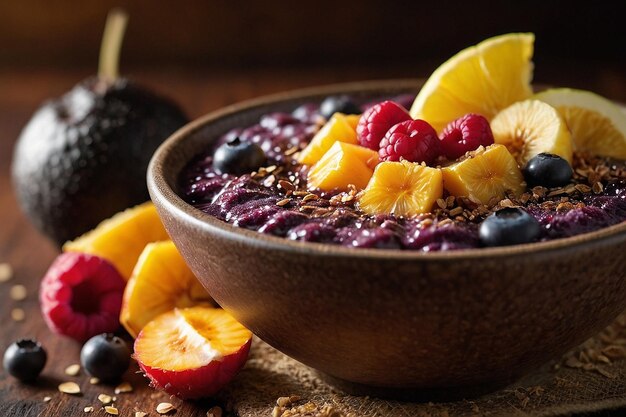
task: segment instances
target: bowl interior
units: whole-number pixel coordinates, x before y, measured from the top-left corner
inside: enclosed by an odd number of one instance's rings
[[[232,226],[189,205],[179,195],[178,177],[190,160],[211,146],[214,141],[233,128],[249,126],[258,122],[262,115],[272,112],[290,112],[303,103],[319,102],[329,95],[348,94],[358,100],[368,101],[406,93],[417,94],[424,81],[416,79],[369,81],[348,83],[303,89],[257,98],[232,105],[206,115],[188,124],[175,133],[155,152],[148,170],[148,185],[155,197],[161,198],[170,210],[195,222],[201,227],[236,240],[243,240],[254,245],[268,245],[277,249],[309,252],[313,251],[360,257],[420,257],[457,259],[480,256],[507,256],[513,253],[557,250],[567,247],[626,233],[626,222],[592,232],[571,237],[542,242],[512,246],[429,253],[395,249],[373,249],[361,248],[357,250],[336,245],[311,242],[295,242],[286,239]],[[537,86],[535,90],[541,90],[544,86]]]

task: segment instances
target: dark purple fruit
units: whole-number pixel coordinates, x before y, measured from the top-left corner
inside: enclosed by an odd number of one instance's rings
[[[60,245],[92,229],[100,222],[118,212],[149,199],[145,179],[148,162],[156,148],[172,133],[188,121],[178,106],[124,79],[120,79],[110,82],[94,77],[81,82],[61,98],[47,102],[37,111],[23,130],[15,148],[12,169],[13,183],[22,208],[38,229]]]
[[[524,210],[519,208],[504,208],[492,214],[483,221],[479,228],[479,236],[482,243],[486,246],[503,246],[527,243],[537,240],[541,233],[541,227],[539,222],[532,216]]]
[[[234,138],[218,147],[214,154],[213,167],[217,172],[222,174],[241,175],[252,172],[263,166],[266,162],[266,156],[263,150],[256,144],[242,140],[238,138]]]
[[[35,380],[44,368],[47,360],[47,355],[41,344],[35,340],[27,339],[23,339],[15,342],[10,345],[5,352],[3,360],[4,369],[12,376],[22,381],[27,382]]]
[[[334,113],[353,114],[361,114],[361,110],[359,106],[354,103],[350,97],[345,95],[339,96],[329,96],[321,103],[320,108],[320,112],[321,116],[328,120]]]
[[[524,170],[524,176],[527,183],[530,187],[541,186],[549,188],[556,187],[561,187],[569,183],[573,175],[573,171],[569,163],[564,159],[557,155],[546,153],[540,153],[529,160]]]
[[[82,348],[80,356],[81,363],[83,367],[90,375],[98,378],[103,381],[116,381],[123,375],[128,368],[130,363],[130,351],[126,343],[120,338],[112,334],[104,333],[93,337],[86,342]]]

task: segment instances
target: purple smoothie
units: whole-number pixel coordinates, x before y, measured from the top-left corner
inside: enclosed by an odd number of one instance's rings
[[[306,192],[306,168],[296,163],[288,154],[307,145],[323,122],[316,103],[301,105],[291,113],[272,113],[262,116],[258,124],[235,129],[225,134],[216,142],[215,147],[235,137],[257,144],[263,149],[268,159],[268,166],[276,167],[273,173],[236,176],[216,174],[212,166],[213,148],[198,156],[189,163],[180,176],[181,196],[194,207],[232,225],[292,240],[327,243],[357,248],[380,248],[413,250],[425,252],[469,249],[481,247],[477,229],[484,216],[455,220],[435,214],[406,218],[398,218],[392,215],[366,215],[360,211],[354,201],[340,202],[336,193]],[[524,206],[526,210],[540,222],[542,229],[540,240],[551,240],[589,232],[626,221],[626,181],[621,178],[604,180],[601,192],[577,192],[567,196],[557,195],[528,201]],[[296,192],[287,196],[279,184],[281,179],[296,185]],[[406,107],[410,106],[413,96],[405,95],[393,99]],[[612,167],[623,173],[623,164]],[[305,197],[313,193],[315,198]]]

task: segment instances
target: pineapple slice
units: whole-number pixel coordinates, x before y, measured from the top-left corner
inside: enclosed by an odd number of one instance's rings
[[[326,191],[337,190],[347,190],[349,185],[352,184],[358,189],[363,189],[371,178],[375,167],[378,162],[378,153],[370,149],[356,145],[342,142],[336,142],[331,147],[315,165],[310,170],[308,176],[308,187],[311,189],[318,189]]]
[[[399,162],[382,162],[376,168],[373,176],[359,200],[360,209],[369,214],[393,214],[397,216],[411,216],[430,212],[437,199],[441,198],[443,194],[442,174],[440,169],[406,161]]]
[[[356,129],[360,115],[347,115],[339,113],[335,113],[330,119],[316,134],[306,148],[301,151],[297,161],[302,164],[309,165],[313,165],[319,161],[335,142],[342,142],[354,144],[358,144]]]
[[[493,198],[501,199],[505,197],[506,192],[510,191],[517,195],[523,193],[525,189],[524,178],[514,158],[504,145],[495,144],[485,148],[480,148],[465,159],[442,169],[444,186],[451,195],[461,197],[468,197],[472,200],[488,205]]]
[[[532,95],[531,81],[533,65],[531,61],[534,47],[534,35],[530,33],[511,33],[487,39],[456,54],[433,72],[420,91],[413,104],[410,113],[413,118],[426,120],[440,133],[448,123],[468,113],[478,113],[490,119],[503,109],[515,102],[526,99]]]
[[[495,142],[506,146],[517,155],[518,162],[522,167],[533,157],[540,153],[549,153],[558,155],[568,161],[571,166],[572,160],[573,144],[571,135],[564,119],[555,108],[541,101],[532,99],[516,103],[501,111],[491,122],[491,126]]]

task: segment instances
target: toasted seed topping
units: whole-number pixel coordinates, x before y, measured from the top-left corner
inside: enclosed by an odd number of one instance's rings
[[[19,308],[15,308],[11,310],[11,318],[15,321],[20,322],[18,321],[23,321],[25,318],[25,312],[23,309]]]
[[[148,415],[148,413],[140,411],[136,411],[134,415],[136,417],[144,417]]]
[[[162,414],[166,414],[172,411],[176,410],[176,408],[170,403],[163,402],[163,403],[158,404],[156,408],[157,413]]]
[[[85,407],[84,410],[85,413],[90,413],[94,411],[94,407],[92,406],[87,406],[89,407]]]
[[[308,193],[307,193],[302,200],[303,203],[313,200],[316,200],[320,198],[315,194],[309,193]]]
[[[46,403],[50,401],[51,401],[51,397],[50,396],[46,396],[43,398],[43,402]]]
[[[596,194],[600,194],[603,190],[603,186],[602,183],[598,182],[595,182],[592,187],[592,191]]]
[[[222,410],[219,406],[215,406],[210,409],[207,412],[206,416],[209,417],[222,417]]]
[[[315,210],[319,207],[315,206],[308,205],[304,205],[298,208],[300,212],[311,211]]]
[[[100,383],[100,382],[99,378],[95,377],[91,377],[89,380],[89,383],[93,385],[96,385]]]
[[[13,276],[13,270],[10,264],[6,263],[0,263],[0,282],[6,282],[10,280]]]
[[[66,375],[73,376],[77,376],[80,372],[81,366],[78,364],[73,364],[66,367],[65,372]]]
[[[295,186],[290,182],[285,180],[279,180],[278,184],[279,188],[280,188],[286,191],[293,191],[295,190]]]
[[[99,394],[98,397],[97,397],[100,402],[104,404],[109,404],[114,401],[113,400],[112,397],[106,394]]]
[[[450,210],[449,215],[452,216],[456,216],[461,214],[462,212],[463,214],[463,208],[461,207],[455,207],[454,209]]]
[[[117,386],[114,391],[115,393],[116,394],[132,392],[133,390],[133,388],[131,384],[127,382],[123,382]]]
[[[114,415],[118,415],[119,413],[118,409],[114,407],[110,406],[105,406],[104,409],[107,414]]]
[[[292,147],[288,149],[284,152],[285,157],[286,156],[288,156],[292,155],[298,151],[298,147]]]
[[[277,202],[276,205],[281,206],[281,207],[286,205],[290,203],[291,201],[291,199],[290,198],[286,198]]]
[[[27,291],[25,286],[20,284],[19,284],[12,286],[10,290],[10,297],[12,300],[19,301],[26,299],[27,295]]]
[[[64,383],[59,384],[58,389],[60,392],[72,395],[76,395],[81,393],[81,389],[79,385],[77,383],[73,382],[64,382]]]

